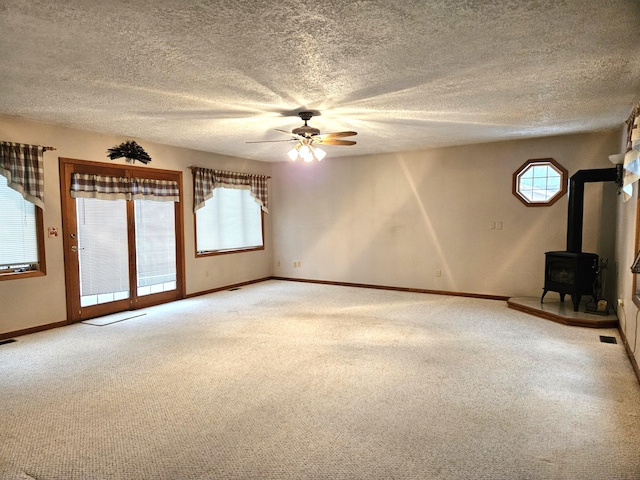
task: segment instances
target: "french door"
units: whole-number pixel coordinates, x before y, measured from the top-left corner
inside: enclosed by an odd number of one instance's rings
[[[60,176],[62,193],[63,227],[68,321],[73,322],[126,310],[131,310],[183,298],[184,282],[183,228],[181,202],[156,201],[151,199],[73,198],[71,194],[71,176],[75,173],[121,178],[137,177],[155,180],[174,180],[181,186],[181,172],[117,165],[60,158]]]

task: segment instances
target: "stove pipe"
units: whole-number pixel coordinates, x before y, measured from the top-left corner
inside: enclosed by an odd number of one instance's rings
[[[611,181],[620,182],[620,168],[613,168],[582,170],[578,171],[570,178],[569,189],[568,215],[567,234],[567,252],[576,253],[582,253],[583,214],[584,206],[584,185],[588,182],[598,182]]]

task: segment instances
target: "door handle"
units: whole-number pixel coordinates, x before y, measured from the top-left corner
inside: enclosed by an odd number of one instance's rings
[[[78,247],[74,245],[75,246],[71,246],[71,250],[72,252],[76,252],[78,251]]]

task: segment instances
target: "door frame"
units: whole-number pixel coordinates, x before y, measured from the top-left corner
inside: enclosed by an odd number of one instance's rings
[[[87,319],[120,311],[133,310],[185,298],[184,214],[183,203],[182,172],[124,165],[59,157],[59,164],[62,216],[62,231],[64,254],[67,324],[75,323]],[[77,256],[77,252],[72,252],[72,246],[77,247],[77,230],[75,200],[70,196],[71,172],[90,173],[101,175],[120,175],[124,177],[134,177],[171,180],[179,181],[179,202],[174,202],[175,216],[176,262],[176,290],[141,297],[137,297],[136,271],[134,201],[127,201],[127,215],[130,281],[129,283],[130,297],[127,299],[81,308],[79,286],[80,282]]]

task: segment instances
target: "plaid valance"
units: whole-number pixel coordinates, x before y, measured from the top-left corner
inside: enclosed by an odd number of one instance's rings
[[[268,176],[225,171],[208,169],[199,167],[192,167],[192,171],[194,176],[194,212],[203,207],[206,201],[212,197],[214,189],[218,187],[237,188],[242,188],[249,189],[252,195],[264,212],[269,213],[268,208],[268,189],[267,184]]]
[[[72,198],[94,198],[110,200],[123,199],[127,200],[138,199],[179,202],[179,187],[177,181],[142,178],[131,178],[79,173],[73,172],[71,176],[71,182],[70,193]]]
[[[0,175],[6,177],[8,182],[8,186],[22,194],[25,199],[44,210],[44,182],[43,155],[44,147],[38,146],[7,142],[2,141],[0,144]]]

